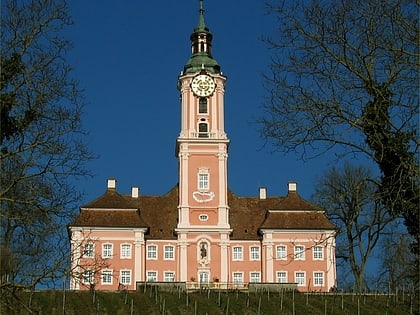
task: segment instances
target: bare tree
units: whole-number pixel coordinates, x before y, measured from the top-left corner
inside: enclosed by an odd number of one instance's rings
[[[419,76],[419,2],[404,0],[389,1],[377,0],[305,1],[268,2],[268,10],[279,19],[275,36],[263,39],[273,52],[271,72],[265,76],[265,85],[269,96],[264,106],[266,113],[261,120],[262,135],[272,142],[275,147],[285,152],[294,151],[301,152],[305,158],[311,158],[330,150],[340,154],[350,153],[368,158],[378,166],[382,176],[378,191],[383,203],[392,215],[403,215],[409,233],[414,237],[413,252],[419,254],[419,170],[418,166]]]
[[[383,239],[381,243],[381,248],[384,248],[379,257],[382,261],[382,265],[381,282],[383,283],[382,287],[386,288],[392,292],[411,291],[416,287],[416,279],[418,271],[416,267],[415,257],[410,250],[410,244],[412,241],[410,237],[404,233],[398,232],[398,226],[392,230],[392,233],[388,233]]]
[[[388,225],[393,219],[380,202],[375,197],[376,185],[371,179],[370,170],[363,167],[354,167],[347,163],[342,171],[338,169],[334,168],[328,171],[326,175],[317,183],[314,199],[317,203],[326,209],[326,213],[329,218],[338,228],[336,255],[337,259],[349,265],[353,274],[356,286],[358,292],[362,292],[367,287],[365,281],[365,274],[368,261],[372,254],[373,249],[377,246],[382,234]]]
[[[50,285],[69,268],[69,245],[66,226],[72,219],[79,200],[79,191],[70,183],[74,177],[89,175],[84,164],[93,157],[84,144],[85,133],[81,125],[82,105],[82,95],[75,80],[71,76],[71,67],[66,63],[65,56],[70,46],[70,42],[61,36],[62,30],[71,23],[65,1],[43,0],[6,0],[1,2],[1,74],[0,78],[1,114],[1,137],[0,145],[1,179],[0,194],[1,210],[0,214],[1,270],[1,286],[2,302],[22,288],[34,288],[38,285]]]

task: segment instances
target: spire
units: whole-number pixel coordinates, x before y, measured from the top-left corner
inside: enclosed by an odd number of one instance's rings
[[[201,70],[205,70],[212,73],[220,73],[220,67],[217,62],[217,61],[212,58],[212,38],[213,36],[208,27],[206,27],[204,20],[204,7],[203,0],[199,0],[199,19],[197,27],[193,31],[190,37],[191,43],[192,56],[184,67],[184,73],[191,73],[198,72]]]
[[[193,30],[196,31],[207,31],[208,33],[209,29],[205,26],[204,17],[204,9],[203,0],[199,0],[200,7],[199,8],[199,21],[197,27]]]

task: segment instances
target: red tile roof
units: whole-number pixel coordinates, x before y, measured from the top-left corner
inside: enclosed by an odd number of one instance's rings
[[[109,189],[99,198],[81,207],[81,213],[70,226],[123,227],[145,227],[149,229],[146,238],[151,239],[176,239],[175,229],[178,221],[178,184],[163,196],[140,196],[135,198],[117,193],[115,189]],[[259,233],[261,229],[335,229],[334,225],[330,222],[321,210],[303,199],[295,192],[291,192],[285,197],[268,197],[262,200],[258,197],[240,197],[229,191],[228,196],[230,226],[233,230],[231,239],[260,239]]]

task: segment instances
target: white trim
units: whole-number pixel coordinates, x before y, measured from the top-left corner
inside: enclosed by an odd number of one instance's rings
[[[276,283],[287,283],[289,282],[288,275],[288,271],[284,270],[277,270],[276,273]],[[285,282],[280,282],[278,281],[280,277],[279,278],[279,273],[285,273]]]
[[[119,283],[121,283],[123,285],[127,286],[131,285],[131,284],[133,280],[132,278],[133,278],[132,270],[130,269],[121,269],[119,275]],[[124,283],[122,280],[123,276],[122,275],[123,272],[129,272],[129,281],[130,279],[129,283]]]
[[[175,259],[175,245],[169,244],[171,245],[164,245],[163,248],[163,260],[167,260],[174,261]],[[171,258],[167,258],[166,255],[166,248],[170,248],[168,247],[172,248],[172,256]]]
[[[318,287],[325,287],[325,272],[323,271],[313,271],[313,286]],[[322,284],[316,284],[316,279],[315,274],[318,273],[322,274]]]
[[[125,242],[127,243],[121,243],[120,246],[120,259],[132,259],[132,246],[133,248],[132,244]],[[130,250],[129,248],[129,256],[123,256],[123,246],[129,246]]]
[[[306,275],[306,271],[299,270],[294,272],[294,281],[297,285],[298,287],[302,287],[306,286],[307,279]],[[297,280],[297,274],[299,273],[303,273],[303,280],[304,280],[302,284],[299,284]]]
[[[146,260],[158,260],[159,255],[158,254],[158,249],[159,249],[158,245],[154,244],[147,244],[146,247]],[[152,246],[156,248],[155,253],[155,257],[149,257],[149,247],[153,247]]]

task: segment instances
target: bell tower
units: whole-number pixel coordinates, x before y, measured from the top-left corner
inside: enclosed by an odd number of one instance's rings
[[[180,132],[176,144],[176,154],[179,160],[179,195],[177,232],[180,251],[179,280],[184,282],[192,275],[186,274],[193,268],[197,268],[197,279],[209,277],[210,273],[215,274],[222,280],[227,272],[227,244],[231,230],[229,223],[229,207],[227,201],[227,164],[229,140],[224,128],[224,100],[225,86],[227,78],[221,73],[219,65],[212,55],[212,34],[206,26],[204,20],[203,0],[200,0],[198,25],[191,34],[191,56],[178,79],[178,88],[180,92],[181,108],[181,119]],[[189,259],[196,256],[196,261]]]

